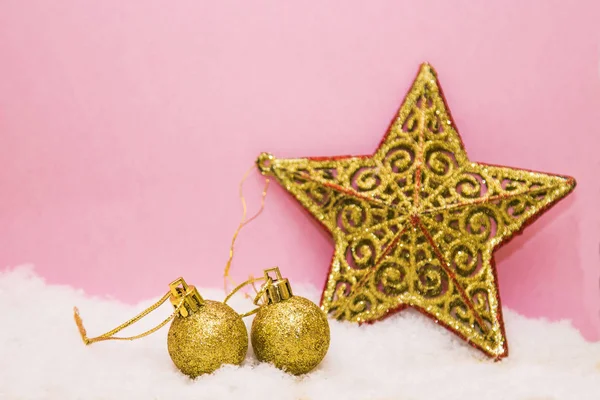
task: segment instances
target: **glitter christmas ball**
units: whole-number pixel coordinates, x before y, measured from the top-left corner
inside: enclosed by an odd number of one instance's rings
[[[169,354],[175,365],[185,374],[194,377],[217,370],[222,364],[232,364],[239,365],[245,358],[248,347],[248,334],[244,323],[239,315],[230,307],[223,303],[209,300],[205,300],[197,311],[191,312],[187,317],[177,316],[173,321],[169,330],[167,341]]]
[[[330,340],[330,332],[328,322],[325,314],[316,304],[302,297],[293,296],[288,299],[261,307],[253,320],[251,331],[251,341],[255,355],[260,361],[272,363],[278,368],[295,375],[307,373],[316,367],[323,359],[328,351]]]

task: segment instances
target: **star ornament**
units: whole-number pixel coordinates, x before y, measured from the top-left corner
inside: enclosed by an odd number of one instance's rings
[[[260,154],[257,163],[262,174],[274,177],[333,237],[335,249],[321,301],[322,309],[336,318],[360,323],[377,321],[410,306],[420,311],[490,356],[499,359],[509,354],[504,329],[493,252],[575,188],[575,180],[570,177],[473,162],[469,160],[445,101],[434,70],[429,64],[423,64],[410,90],[377,150],[373,155],[290,159],[278,159],[267,153]]]

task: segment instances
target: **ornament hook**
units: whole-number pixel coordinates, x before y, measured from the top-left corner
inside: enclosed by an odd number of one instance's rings
[[[293,297],[293,293],[288,279],[282,277],[281,273],[278,267],[268,269],[264,270],[264,277],[266,281],[257,295],[254,302],[256,305],[261,298],[265,298],[265,304],[274,304]],[[268,273],[275,272],[275,280]]]
[[[195,312],[204,304],[204,300],[199,293],[195,286],[188,286],[183,278],[180,277],[169,284],[171,296],[170,295],[170,301],[176,308],[183,300],[183,307],[178,307],[179,314],[183,317],[187,317],[191,312]]]

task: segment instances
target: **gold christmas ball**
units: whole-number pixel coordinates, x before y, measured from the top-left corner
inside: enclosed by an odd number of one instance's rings
[[[307,373],[316,367],[323,359],[328,351],[330,340],[330,331],[326,315],[317,305],[303,297],[293,296],[282,301],[267,305],[261,306],[253,321],[251,331],[251,341],[255,355],[260,361],[272,363],[278,368],[295,375]]]
[[[175,365],[185,374],[194,377],[217,370],[222,364],[241,364],[247,354],[248,344],[248,336],[246,327],[240,316],[230,307],[223,303],[209,300],[205,300],[197,311],[190,312],[187,317],[177,315],[170,327],[167,340],[169,354]]]

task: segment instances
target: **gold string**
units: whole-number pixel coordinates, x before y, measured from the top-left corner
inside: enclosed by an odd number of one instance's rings
[[[256,168],[256,164],[247,170],[239,184],[239,196],[241,200],[243,212],[241,220],[233,235],[229,252],[229,257],[224,270],[224,289],[226,293],[228,289],[228,281],[232,286],[236,285],[230,275],[231,264],[234,256],[234,246],[237,238],[242,228],[254,220],[263,212],[265,205],[265,201],[270,181],[267,177],[261,196],[261,205],[258,211],[250,218],[246,219],[247,213],[247,206],[245,198],[243,194],[243,185],[251,173]],[[245,297],[249,297],[247,293]]]
[[[252,289],[253,289],[255,294],[256,296],[259,292],[259,290],[257,289],[255,284],[257,280],[253,280],[255,281],[251,282]],[[249,279],[254,279],[254,277],[255,276],[251,275],[250,274]]]
[[[114,337],[115,334],[132,325],[159,307],[171,296],[171,292],[167,292],[161,299],[133,318],[120,325],[112,330],[94,338],[87,338],[87,332],[83,324],[78,308],[74,306],[74,318],[80,334],[84,343],[88,345],[96,342],[110,340],[135,340],[150,335],[163,327],[175,317],[183,305],[187,295],[182,298],[180,302],[176,306],[174,312],[165,320],[153,328],[138,335],[127,337]]]
[[[258,312],[260,308],[261,307],[256,307],[256,308],[248,312],[241,314],[240,315],[241,318],[245,318],[246,317],[254,314]]]
[[[264,280],[266,279],[264,277],[256,278],[251,278],[242,283],[238,285],[227,295],[223,301],[226,304],[228,300],[230,300],[232,296],[244,287],[250,284],[253,286],[256,292],[256,295],[253,301],[254,304],[259,306],[252,310],[245,313],[239,315],[243,318],[249,316],[256,313],[260,308],[259,301],[265,293],[266,289],[272,282],[271,278],[268,278],[266,282],[262,285],[260,290],[257,291],[253,283]]]

